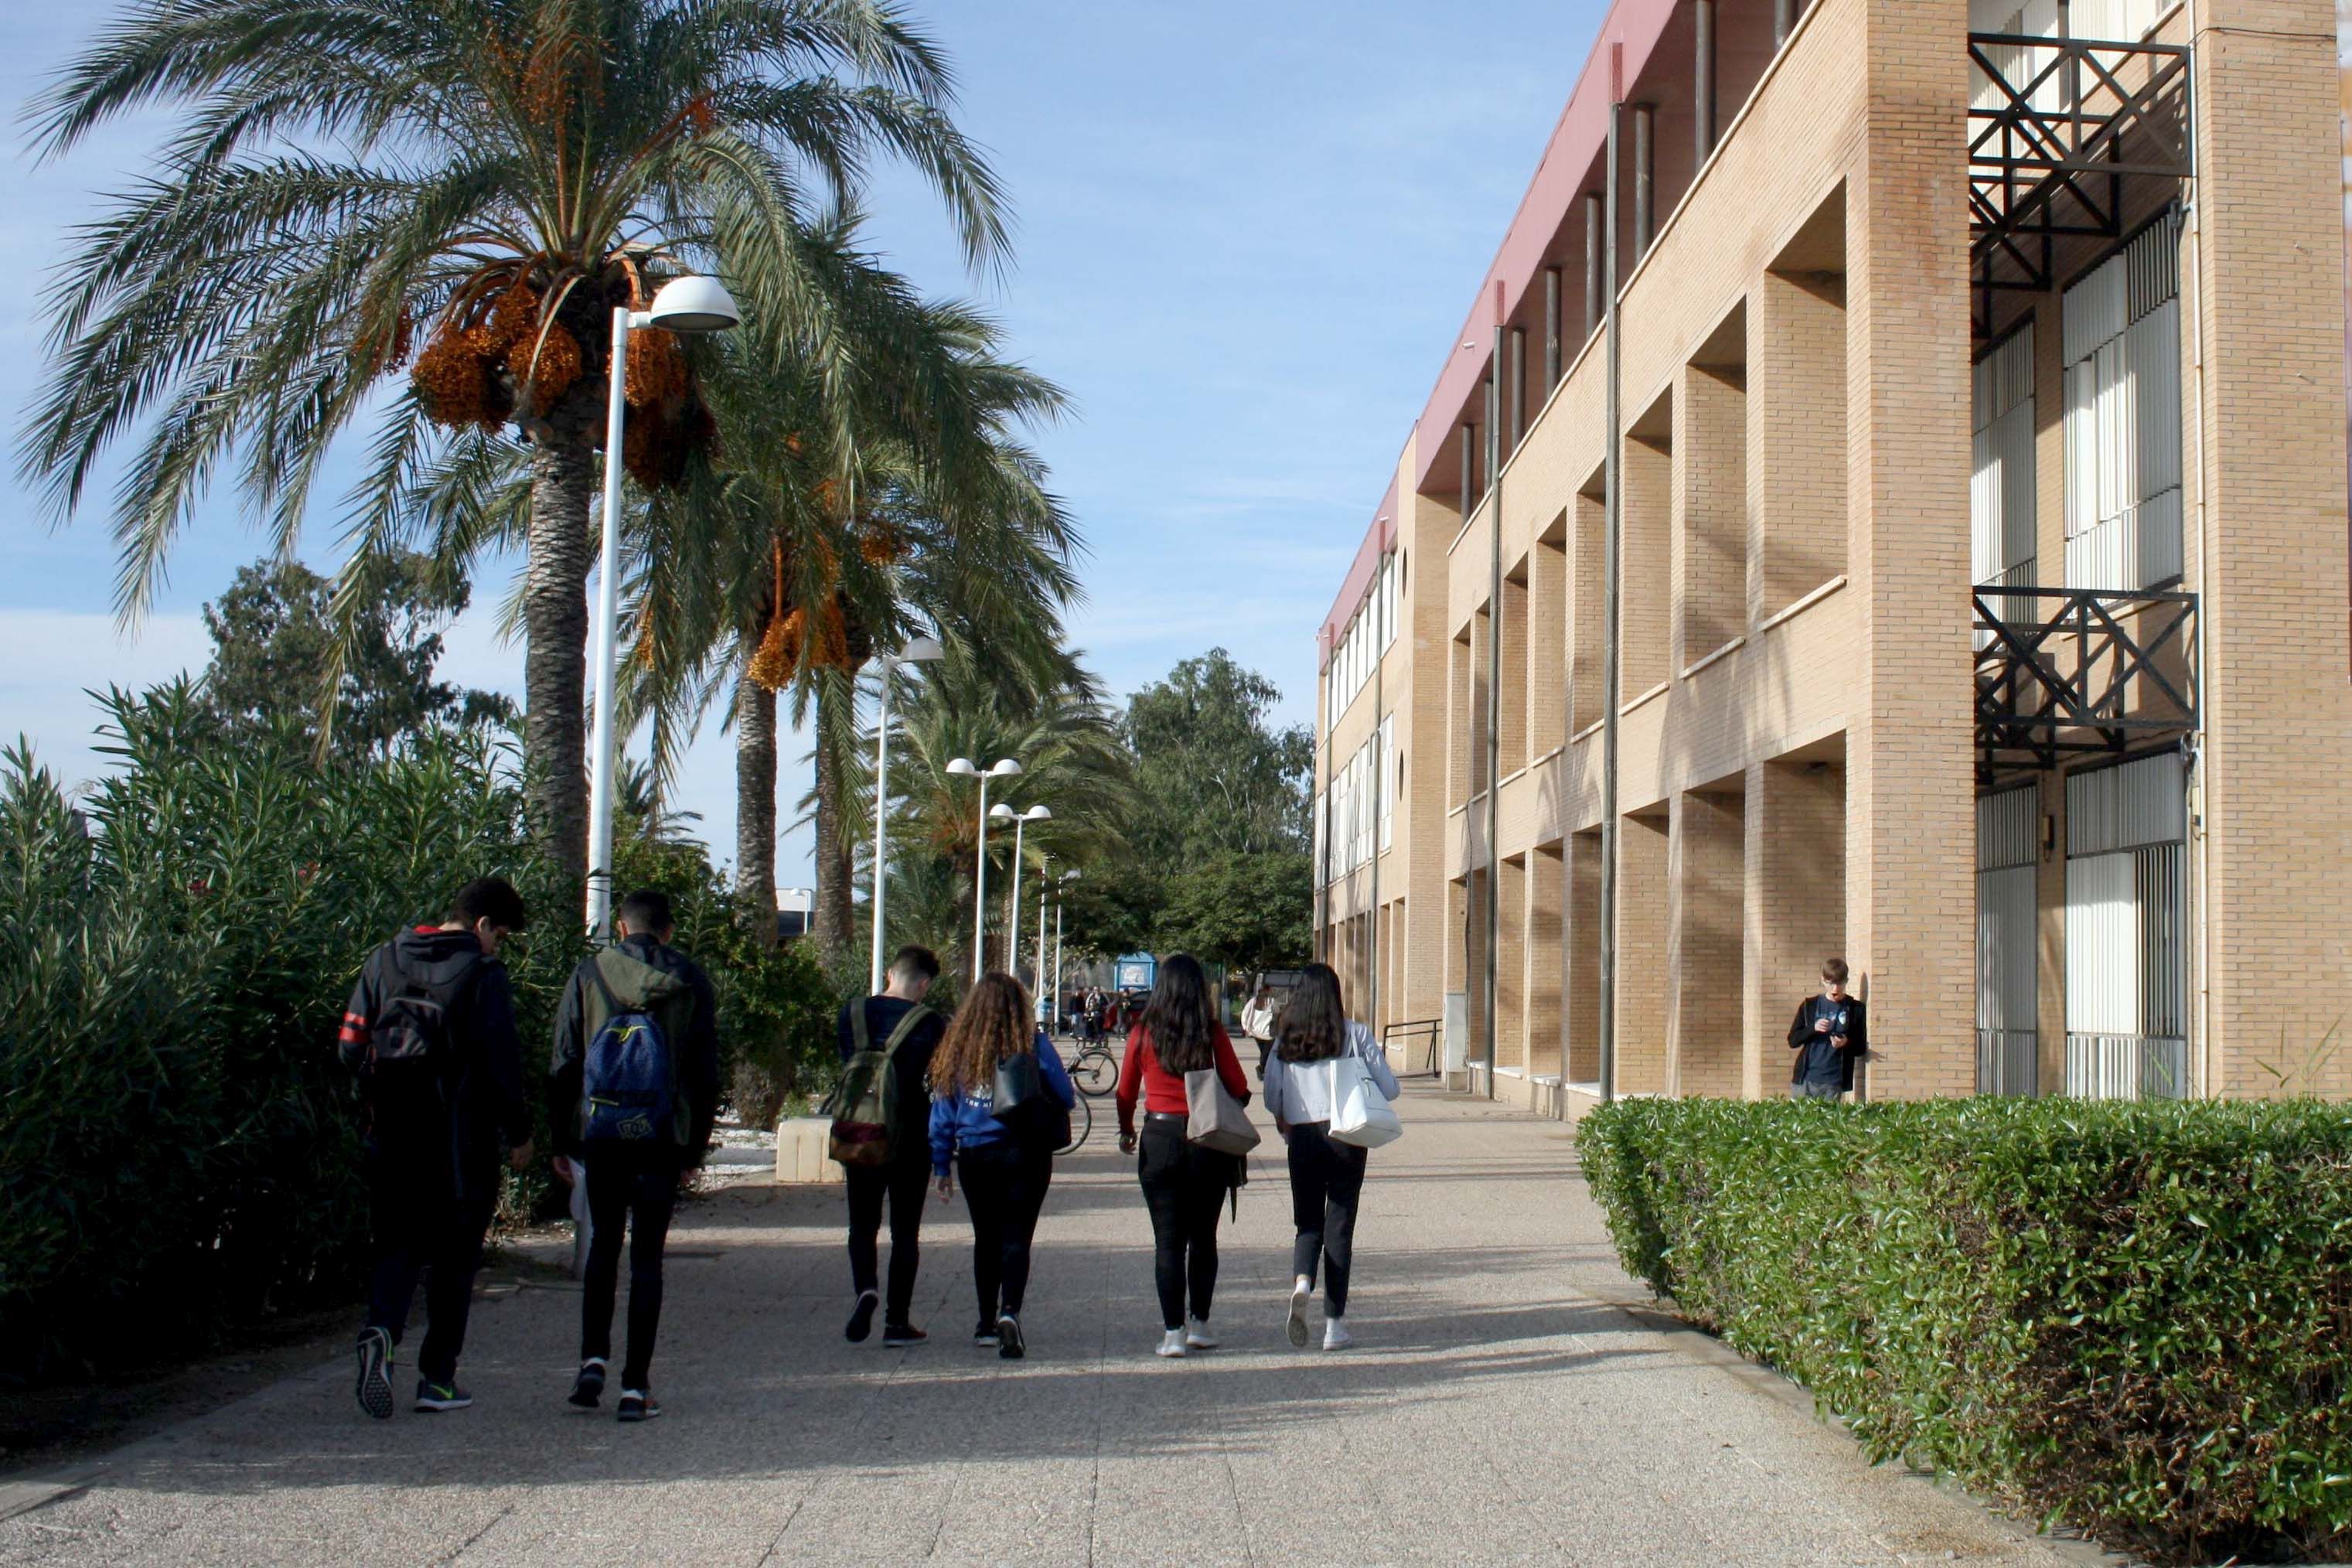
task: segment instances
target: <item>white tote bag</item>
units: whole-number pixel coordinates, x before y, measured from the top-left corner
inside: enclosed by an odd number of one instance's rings
[[[1336,1142],[1370,1150],[1383,1146],[1402,1136],[1402,1126],[1389,1100],[1372,1080],[1362,1059],[1351,1051],[1331,1060],[1331,1111],[1327,1135]]]

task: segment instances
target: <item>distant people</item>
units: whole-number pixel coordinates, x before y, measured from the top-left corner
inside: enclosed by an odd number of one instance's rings
[[[1787,1037],[1792,1053],[1791,1098],[1835,1100],[1853,1088],[1854,1064],[1867,1053],[1867,1033],[1864,1004],[1848,994],[1849,967],[1842,958],[1830,957],[1822,964],[1822,991],[1801,1003]]]
[[[1085,1040],[1089,1045],[1100,1044],[1103,1038],[1106,999],[1099,986],[1090,986],[1085,994],[1082,1003]]]
[[[625,1224],[630,1257],[629,1304],[617,1419],[631,1424],[660,1415],[648,1379],[664,1294],[664,1248],[679,1187],[687,1173],[701,1164],[710,1142],[720,1089],[715,998],[710,981],[693,961],[672,945],[676,921],[667,895],[647,889],[625,896],[614,914],[615,941],[577,965],[558,1005],[551,1059],[551,1120],[561,1152],[584,1163],[590,1237],[583,1289],[581,1362],[568,1402],[582,1408],[596,1408],[606,1384]]]
[[[419,1355],[415,1410],[431,1413],[464,1410],[473,1400],[455,1381],[483,1242],[499,1196],[500,1152],[518,1171],[530,1164],[533,1152],[509,978],[497,955],[503,940],[528,925],[527,907],[510,882],[486,877],[460,888],[441,921],[404,931],[372,952],[349,1000],[339,1037],[339,1056],[358,1076],[367,1120],[366,1162],[373,1257],[367,1316],[357,1342],[357,1401],[369,1416],[389,1419],[395,1405],[390,1373],[421,1274],[425,1279],[426,1330]]]
[[[1286,1331],[1291,1345],[1304,1349],[1308,1340],[1307,1312],[1321,1263],[1325,1297],[1324,1350],[1339,1350],[1353,1342],[1344,1322],[1351,1275],[1353,1237],[1367,1164],[1367,1151],[1328,1137],[1335,1077],[1330,1066],[1344,1056],[1359,1059],[1379,1091],[1393,1101],[1400,1089],[1384,1054],[1367,1025],[1347,1018],[1338,974],[1327,964],[1311,963],[1303,970],[1284,1010],[1264,1081],[1267,1107],[1286,1143],[1295,1229],[1292,1290]]]
[[[884,1305],[884,1345],[900,1349],[923,1342],[928,1335],[911,1323],[911,1304],[920,1260],[919,1235],[929,1184],[929,1068],[947,1025],[944,1018],[923,1003],[941,967],[936,954],[925,946],[907,945],[896,952],[882,993],[845,1005],[837,1024],[837,1047],[845,1065],[861,1051],[878,1048],[887,1056],[894,1087],[888,1095],[896,1114],[888,1133],[887,1157],[877,1164],[847,1164],[848,1245],[856,1302],[844,1331],[847,1341],[862,1343],[869,1335],[877,1305]],[[878,1295],[878,1236],[887,1203],[891,1244],[887,1305]]]
[[[1002,1359],[1021,1359],[1026,1352],[1020,1320],[1029,1277],[1034,1233],[1050,1183],[1053,1153],[1068,1137],[1066,1114],[1075,1105],[1075,1090],[1058,1052],[1028,1023],[1028,997],[1016,978],[994,972],[984,977],[960,1007],[930,1064],[929,1147],[938,1192],[943,1201],[950,1198],[960,1171],[974,1234],[973,1271],[979,1310],[973,1342],[995,1347]],[[1028,1073],[1033,1099],[1012,1107],[1000,1102],[999,1089],[1009,1063],[1015,1073]],[[1062,1112],[1057,1123],[1045,1100]]]
[[[1258,1074],[1262,1085],[1265,1079],[1268,1057],[1272,1049],[1277,1013],[1271,985],[1261,980],[1250,1000],[1243,1006],[1240,1022],[1244,1035],[1257,1045]]]
[[[1154,1273],[1164,1332],[1156,1354],[1174,1358],[1218,1345],[1209,1327],[1218,1269],[1217,1229],[1227,1197],[1243,1180],[1242,1158],[1190,1142],[1187,1073],[1213,1068],[1235,1100],[1245,1105],[1250,1098],[1248,1084],[1224,1027],[1218,1020],[1202,967],[1190,954],[1174,954],[1160,965],[1151,997],[1129,1038],[1116,1094],[1122,1153],[1139,1153],[1138,1173],[1154,1232]],[[1135,1120],[1139,1099],[1145,1110],[1139,1137]]]

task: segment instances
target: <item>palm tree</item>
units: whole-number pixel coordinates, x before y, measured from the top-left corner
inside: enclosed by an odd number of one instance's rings
[[[877,647],[896,647],[925,622],[950,630],[989,625],[991,638],[1016,656],[1051,641],[1058,611],[1074,595],[1075,531],[1041,483],[1042,465],[1011,434],[1016,423],[1056,414],[1063,399],[1052,384],[996,356],[997,330],[965,306],[908,304],[925,353],[900,375],[848,386],[819,381],[797,360],[729,351],[709,384],[721,424],[792,434],[729,456],[703,483],[654,501],[639,529],[632,597],[634,710],[654,714],[658,758],[673,756],[676,740],[730,693],[738,750],[737,884],[751,906],[772,900],[774,878],[777,693],[793,693],[794,721],[817,714],[819,895],[818,942],[835,950],[848,944],[848,858],[833,781],[854,742],[851,673]],[[910,413],[905,386],[929,388],[928,404]],[[821,435],[846,424],[855,433],[845,447]]]
[[[1117,719],[1094,680],[1074,667],[1071,678],[1037,689],[1009,680],[992,655],[959,637],[950,637],[946,658],[932,667],[906,709],[894,712],[892,864],[892,883],[929,894],[896,910],[889,941],[916,940],[961,952],[968,966],[979,832],[977,792],[969,780],[947,773],[947,763],[960,755],[982,763],[1008,755],[1021,760],[1024,772],[991,797],[1017,807],[1045,803],[1055,815],[1024,835],[1024,874],[1042,865],[1049,854],[1059,867],[1084,867],[1119,853],[1139,802],[1129,757],[1119,740]],[[992,887],[1010,868],[1013,836],[994,830],[988,837]],[[915,920],[938,920],[941,882],[952,886],[960,911],[952,931],[917,924]],[[871,810],[872,775],[862,768],[855,779],[859,804]]]
[[[332,441],[382,404],[368,474],[350,497],[344,605],[364,598],[374,559],[423,530],[477,547],[509,529],[528,542],[519,610],[526,634],[527,752],[540,831],[573,884],[584,879],[583,695],[590,513],[605,401],[609,313],[680,269],[718,271],[743,302],[749,328],[837,378],[856,375],[877,322],[844,289],[828,215],[850,203],[877,154],[912,163],[946,204],[974,265],[1002,258],[1004,224],[993,175],[949,120],[952,74],[939,52],[890,0],[152,0],[131,10],[61,73],[35,105],[37,153],[56,158],[104,123],[162,101],[185,108],[163,168],[90,229],[51,289],[53,372],[36,409],[24,466],[63,517],[76,512],[103,453],[128,431],[142,430],[114,509],[120,612],[134,617],[150,604],[170,545],[216,467],[235,459],[246,500],[289,554]],[[648,331],[630,355],[630,470],[642,483],[676,484],[692,474],[716,427],[696,382],[708,353]],[[377,395],[423,333],[405,388]]]

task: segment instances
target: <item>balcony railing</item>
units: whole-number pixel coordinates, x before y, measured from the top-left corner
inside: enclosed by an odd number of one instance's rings
[[[2060,263],[2057,244],[2067,236],[2120,239],[2126,218],[2125,182],[2137,177],[2177,180],[2191,174],[2189,46],[1998,33],[1971,33],[1969,55],[1982,80],[1970,103],[1969,149],[1973,292],[1979,335],[1991,334],[1995,300],[2000,290],[2045,291],[2053,286]]]
[[[2045,588],[1983,584],[1972,591],[1979,645],[1975,658],[1976,726],[1979,782],[1989,786],[2013,773],[2055,768],[2069,754],[2123,752],[2199,727],[2196,668],[2197,595],[2181,592]]]

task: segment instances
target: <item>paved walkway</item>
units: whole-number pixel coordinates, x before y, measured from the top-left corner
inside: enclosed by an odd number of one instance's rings
[[[1283,1169],[1263,1149],[1226,1241],[1216,1321],[1227,1348],[1181,1362],[1156,1361],[1148,1225],[1128,1165],[1109,1146],[1108,1125],[1062,1167],[1046,1208],[1027,1314],[1031,1360],[1008,1363],[970,1345],[969,1230],[961,1210],[932,1209],[918,1313],[938,1338],[911,1352],[845,1345],[838,1330],[848,1301],[836,1191],[741,1187],[688,1211],[673,1236],[667,1321],[656,1379],[666,1417],[635,1428],[566,1407],[578,1299],[566,1288],[530,1287],[478,1307],[464,1373],[479,1403],[463,1415],[369,1422],[354,1409],[342,1361],[120,1451],[88,1489],[0,1521],[0,1563],[1018,1562],[1024,1563],[1527,1561],[1611,1564],[2080,1563],[2082,1552],[2041,1542],[1913,1476],[1864,1466],[1853,1443],[1702,1342],[1604,1304],[1631,1296],[1558,1126],[1415,1092],[1404,1141],[1374,1155],[1360,1232],[1352,1352],[1291,1352],[1281,1332],[1289,1232]]]

